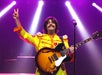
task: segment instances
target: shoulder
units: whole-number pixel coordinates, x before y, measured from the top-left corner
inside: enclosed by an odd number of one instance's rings
[[[63,35],[61,36],[57,35],[55,36],[61,38],[59,39],[67,40],[68,39],[68,35]]]
[[[33,36],[33,37],[37,36],[35,37],[42,37],[47,35],[40,32],[38,32],[34,35]]]
[[[68,39],[68,35],[63,35],[62,38],[64,39]]]
[[[40,32],[37,32],[36,35],[40,37],[41,36],[42,36],[44,35]]]

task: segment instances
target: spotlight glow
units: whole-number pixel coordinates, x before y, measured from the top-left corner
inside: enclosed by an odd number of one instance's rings
[[[98,5],[96,3],[92,3],[92,7],[93,6],[101,12],[102,12],[102,8]]]
[[[8,11],[16,4],[16,1],[14,1],[11,3],[4,9],[0,12],[0,18]]]
[[[42,0],[40,1],[39,2],[37,9],[37,10],[33,19],[33,21],[30,28],[29,33],[34,34],[36,32],[39,19],[41,13],[42,7],[44,3]]]
[[[37,9],[35,14],[31,25],[28,32],[33,35],[34,35],[37,29],[37,27],[40,15],[42,9],[43,3],[44,5],[43,1],[39,1]],[[31,44],[27,43],[24,43],[22,47],[22,51],[20,55],[25,54],[32,54],[32,48],[33,48]],[[26,50],[26,51],[25,52],[25,50]]]
[[[36,32],[39,19],[42,8],[43,4],[44,4],[43,1],[39,1],[37,9],[35,14],[31,25],[28,32],[31,34],[35,34],[35,32]],[[33,51],[32,53],[32,49],[35,47],[33,46],[32,45],[28,43],[24,43],[23,46],[21,46],[22,49],[20,50],[22,50],[19,55],[21,55],[16,58],[35,58],[32,56],[26,56],[28,55],[32,55]],[[28,61],[30,60],[27,59],[25,60],[21,60],[26,63],[24,65],[27,67],[31,66]],[[27,70],[27,68],[25,68],[21,65],[23,64],[17,64],[15,65],[19,65],[15,67],[19,67],[18,66],[20,67],[23,69]],[[22,68],[22,67],[23,67],[24,68]],[[22,75],[23,75],[23,74],[22,73]]]
[[[83,34],[82,36],[85,40],[88,36],[89,38],[89,35],[85,28],[81,22],[79,18],[74,10],[71,5],[69,1],[66,1],[65,4],[67,7],[73,19],[75,19],[77,23],[77,27],[78,27],[80,33]]]
[[[102,67],[101,63],[102,65],[101,54],[98,50],[98,49],[94,43],[95,42],[88,42],[90,43],[86,44],[88,48],[88,53],[90,54],[90,58],[92,61],[92,65],[93,63],[94,68],[96,71],[97,75],[100,75],[98,74],[102,75]],[[84,25],[83,25],[75,12],[71,5],[69,1],[66,1],[65,5],[67,6],[69,11],[71,15],[77,22],[77,26],[81,35],[84,39],[89,37],[89,35],[87,31],[86,30],[88,29],[85,29]],[[93,6],[97,7],[99,10],[99,7],[95,5],[97,4],[93,3]],[[100,10],[101,12],[101,9]]]

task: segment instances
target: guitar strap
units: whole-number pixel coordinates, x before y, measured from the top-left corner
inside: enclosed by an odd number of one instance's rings
[[[65,64],[63,62],[61,65],[61,68],[64,72],[66,69]],[[60,38],[63,44],[64,44],[62,49],[66,49],[63,39],[62,35]]]

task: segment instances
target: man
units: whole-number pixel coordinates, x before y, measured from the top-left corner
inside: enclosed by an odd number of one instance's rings
[[[74,47],[73,46],[69,47],[68,40],[68,39],[67,35],[64,35],[62,39],[57,35],[57,27],[58,29],[57,20],[53,17],[49,17],[45,20],[44,25],[44,27],[45,33],[40,33],[40,32],[34,35],[34,36],[25,31],[21,24],[19,20],[19,13],[18,15],[19,10],[18,9],[14,9],[13,17],[16,23],[17,26],[18,27],[14,28],[14,32],[17,32],[21,38],[28,42],[29,43],[31,43],[36,48],[36,52],[37,52],[41,49],[45,47],[52,48],[53,49],[59,44],[63,42],[65,46],[66,49],[70,48],[68,49],[70,49],[70,53],[73,54],[74,52]],[[56,74],[52,73],[51,75],[67,75],[66,70],[64,64],[65,63],[62,63],[60,68],[59,69]],[[36,73],[34,74],[39,75],[49,75],[51,74],[47,74],[41,71],[37,68],[36,71]]]

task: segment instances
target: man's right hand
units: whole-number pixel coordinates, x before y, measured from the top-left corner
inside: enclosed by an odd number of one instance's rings
[[[21,24],[19,18],[19,9],[17,8],[18,9],[14,9],[13,17],[15,20],[17,26],[20,26]]]
[[[17,8],[18,9],[14,9],[13,17],[14,19],[18,19],[19,15],[18,11],[19,13],[19,9]]]

